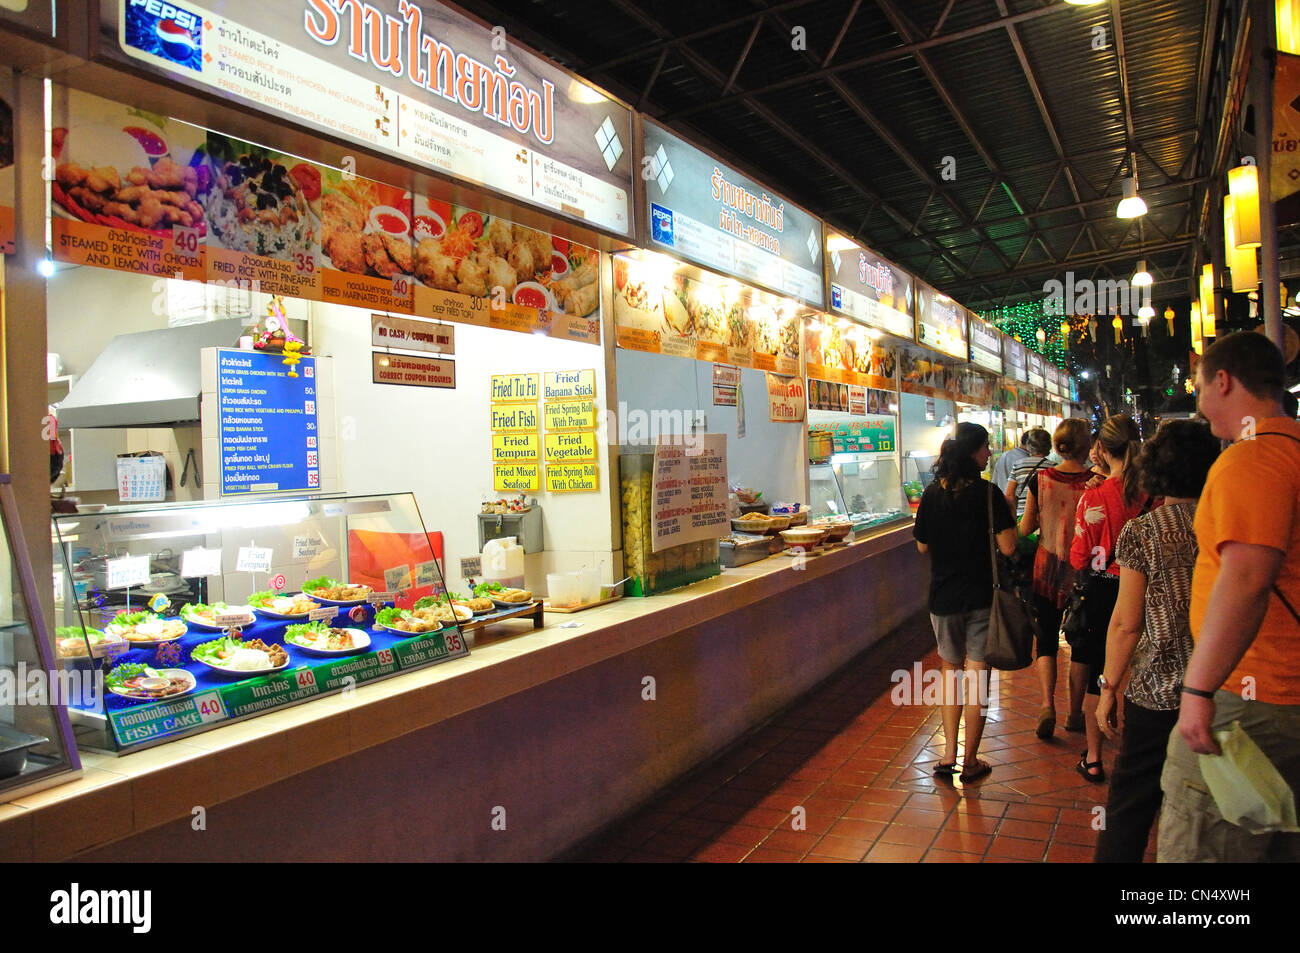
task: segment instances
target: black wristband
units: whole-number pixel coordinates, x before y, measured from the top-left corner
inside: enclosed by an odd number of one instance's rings
[[[1216,696],[1213,691],[1206,691],[1183,685],[1181,689],[1182,693],[1188,694],[1203,698],[1212,699]]]

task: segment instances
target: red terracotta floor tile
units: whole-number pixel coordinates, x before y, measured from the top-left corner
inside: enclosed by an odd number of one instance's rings
[[[758,827],[738,824],[721,830],[715,837],[715,843],[727,843],[754,848],[771,832],[771,828]]]
[[[992,835],[977,833],[960,829],[947,828],[939,833],[933,843],[934,847],[945,850],[984,854],[992,841]]]
[[[997,816],[964,814],[956,812],[947,819],[943,829],[950,831],[954,830],[980,834],[993,834],[1001,822],[1001,818]]]
[[[922,861],[924,863],[981,863],[980,855],[972,853],[964,853],[933,848],[927,852]]]
[[[878,842],[865,856],[865,862],[872,863],[914,863],[920,861],[926,852],[926,847],[919,845],[904,845]]]
[[[893,823],[923,828],[936,829],[943,827],[947,817],[946,813],[938,811],[929,811],[916,809],[909,807],[902,808],[893,819]]]
[[[1054,830],[1053,837],[1054,842],[1094,847],[1096,843],[1098,832],[1089,827],[1062,824],[1058,824]]]
[[[844,818],[837,821],[826,833],[831,837],[866,839],[873,841],[888,827],[885,822],[853,818]]]
[[[802,855],[798,852],[783,850],[759,848],[754,851],[745,858],[744,863],[794,863],[799,861]]]
[[[622,863],[675,863],[680,862],[678,858],[669,857],[659,854],[650,853],[645,851],[637,851],[628,855],[623,859]]]
[[[800,863],[848,863],[852,862],[841,858],[833,857],[815,854],[809,854],[801,859]]]
[[[698,862],[717,863],[736,863],[741,861],[753,850],[753,846],[748,846],[723,842],[714,842],[696,852],[690,859]]]
[[[925,828],[891,824],[879,836],[879,843],[915,845],[929,846],[938,832],[938,828]]]
[[[664,832],[654,836],[642,846],[642,850],[651,852],[678,859],[682,859],[694,853],[708,843],[706,839],[693,836],[673,834]]]
[[[1048,862],[1081,863],[1091,863],[1093,858],[1093,848],[1065,843],[1056,842],[1049,846],[1046,858]]]
[[[1038,821],[1031,821],[1005,818],[997,831],[999,837],[1005,836],[1030,839],[1045,840],[1051,836],[1054,825]]]
[[[765,808],[752,808],[736,819],[738,823],[773,829],[789,820],[792,816],[789,812]]]
[[[722,823],[736,823],[752,808],[752,804],[735,804],[707,802],[692,810],[689,816],[694,818]]]
[[[874,803],[864,800],[860,800],[845,811],[844,818],[860,819],[885,822],[891,821],[900,809],[899,805]]]
[[[844,861],[855,862],[861,861],[874,844],[874,838],[837,837],[828,835],[820,840],[814,849],[814,853],[824,856],[833,857]]]
[[[801,855],[810,851],[821,838],[821,833],[814,834],[807,831],[795,831],[782,829],[771,833],[762,843],[760,847],[767,850],[774,849],[795,851]]]
[[[994,838],[986,855],[988,859],[1001,857],[1032,861],[1043,861],[1047,846],[1046,842],[1041,840],[1032,840],[999,836]]]
[[[1057,821],[1060,810],[1056,808],[1027,803],[1025,804],[1011,804],[1006,807],[1004,816],[1009,819],[1037,821],[1052,824]]]

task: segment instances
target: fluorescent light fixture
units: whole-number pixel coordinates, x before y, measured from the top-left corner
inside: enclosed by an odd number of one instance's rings
[[[1118,218],[1127,219],[1138,217],[1145,214],[1148,210],[1146,203],[1137,193],[1137,180],[1135,175],[1123,180],[1122,187],[1123,197],[1117,208],[1116,214]]]
[[[1138,267],[1131,279],[1131,286],[1136,287],[1150,287],[1153,283],[1153,279],[1146,267],[1146,261],[1143,260],[1138,263]]]
[[[852,240],[846,237],[834,234],[829,234],[825,243],[827,252],[836,251],[846,251],[855,249],[857,246]]]

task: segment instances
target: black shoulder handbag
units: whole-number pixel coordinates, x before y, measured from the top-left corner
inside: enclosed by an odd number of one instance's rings
[[[1069,600],[1063,612],[1060,634],[1073,649],[1081,646],[1090,629],[1087,616],[1087,604],[1089,593],[1099,581],[1111,584],[1112,577],[1108,577],[1108,570],[1114,564],[1116,556],[1112,555],[1101,572],[1090,570],[1081,578],[1076,576]],[[1149,497],[1138,516],[1143,515],[1149,511],[1154,498]]]
[[[1012,585],[1003,584],[995,546],[993,523],[993,486],[988,486],[988,532],[993,584],[993,599],[990,610],[988,635],[985,656],[986,663],[993,668],[1009,671],[1023,669],[1031,664],[1034,642],[1038,632],[1038,627],[1030,607],[1018,589]]]

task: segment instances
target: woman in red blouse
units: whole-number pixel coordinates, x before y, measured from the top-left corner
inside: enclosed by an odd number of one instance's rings
[[[1072,661],[1088,665],[1087,690],[1084,705],[1087,748],[1075,769],[1088,781],[1102,784],[1106,779],[1102,763],[1103,737],[1095,715],[1100,690],[1096,680],[1104,668],[1106,635],[1118,591],[1120,568],[1115,563],[1115,543],[1125,525],[1133,518],[1149,508],[1149,500],[1140,488],[1137,461],[1141,446],[1140,433],[1129,415],[1116,415],[1108,418],[1099,430],[1099,452],[1109,469],[1109,477],[1098,487],[1086,490],[1080,499],[1076,513],[1075,535],[1070,552],[1070,564],[1089,587],[1087,605],[1087,634],[1072,647]]]

